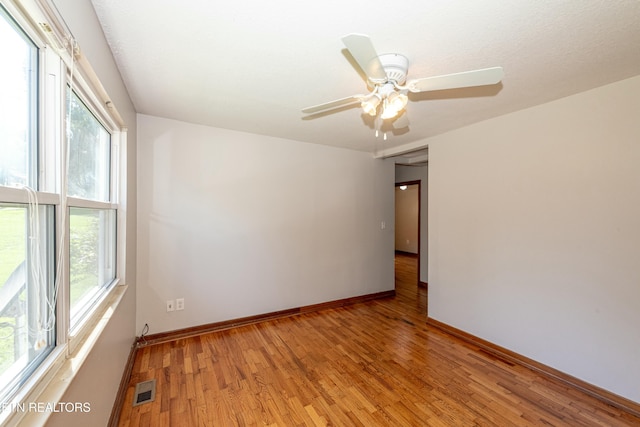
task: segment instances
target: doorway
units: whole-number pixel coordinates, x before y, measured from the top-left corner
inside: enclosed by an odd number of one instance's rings
[[[421,195],[421,180],[414,181],[400,182],[395,184],[395,250],[396,254],[406,257],[414,257],[416,260],[416,272],[415,283],[417,287],[420,282],[420,249],[421,243],[420,239]]]
[[[420,281],[421,237],[421,180],[395,183],[395,254],[394,258],[395,272],[396,295],[401,298],[416,300],[419,312],[426,313],[426,285]]]

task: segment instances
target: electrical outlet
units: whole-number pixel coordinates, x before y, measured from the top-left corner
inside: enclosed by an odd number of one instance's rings
[[[166,308],[167,312],[171,312],[175,310],[175,301],[173,300],[167,300],[166,303]]]
[[[177,299],[176,300],[176,310],[184,310],[184,298],[179,298]]]

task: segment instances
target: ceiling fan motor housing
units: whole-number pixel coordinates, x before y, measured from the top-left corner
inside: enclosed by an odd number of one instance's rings
[[[387,76],[387,81],[394,81],[401,86],[405,83],[407,75],[409,62],[405,56],[394,53],[384,54],[379,55],[379,59]],[[377,84],[384,83],[384,82],[372,80],[372,83]]]

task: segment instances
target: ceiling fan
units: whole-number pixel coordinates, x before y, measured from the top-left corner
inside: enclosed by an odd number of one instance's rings
[[[353,33],[342,37],[342,41],[367,78],[367,82],[370,92],[366,94],[358,94],[317,105],[304,108],[302,112],[308,114],[313,114],[323,112],[352,104],[359,103],[365,113],[375,118],[376,137],[384,121],[395,119],[404,111],[408,101],[408,92],[415,93],[495,84],[499,83],[504,74],[502,67],[495,67],[437,76],[406,80],[408,69],[408,60],[405,56],[394,53],[380,55],[376,51],[370,38],[366,35]]]

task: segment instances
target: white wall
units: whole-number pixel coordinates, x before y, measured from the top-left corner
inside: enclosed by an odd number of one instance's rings
[[[640,76],[465,128],[429,139],[430,272],[429,279],[429,316],[639,403],[640,398]]]
[[[395,188],[395,250],[416,254],[418,253],[419,231],[419,184],[408,185],[406,189],[402,190],[397,185]]]
[[[395,183],[415,181],[421,181],[420,200],[421,205],[420,210],[420,276],[419,280],[424,283],[428,283],[428,273],[429,269],[428,260],[428,254],[429,250],[428,243],[428,214],[429,210],[428,201],[428,166],[408,166],[396,165],[395,170]]]
[[[394,289],[393,262],[393,162],[372,159],[371,154],[196,125],[149,116],[138,115],[139,198],[138,239],[138,329],[148,322],[150,334]],[[185,298],[185,310],[166,313],[165,300]],[[381,230],[381,221],[386,221],[387,227]]]
[[[127,206],[127,246],[126,251],[127,267],[125,280],[129,288],[118,308],[94,348],[77,375],[73,380],[63,398],[67,402],[90,402],[92,412],[84,413],[54,413],[49,419],[47,426],[101,426],[107,424],[130,350],[135,338],[135,309],[136,247],[136,118],[135,111],[100,27],[91,4],[89,0],[55,0],[56,5],[78,42],[82,52],[88,59],[124,120],[128,128],[127,155],[128,159]]]

